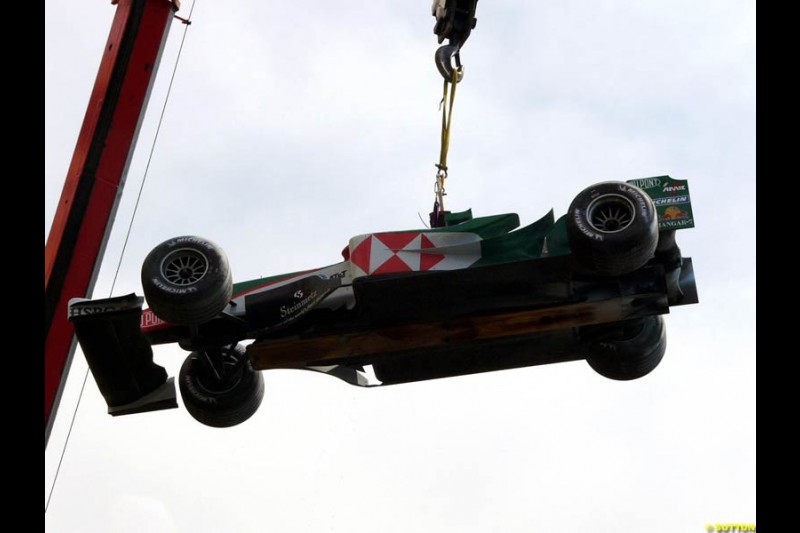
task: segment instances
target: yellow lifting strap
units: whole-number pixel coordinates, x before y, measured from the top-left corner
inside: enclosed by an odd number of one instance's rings
[[[439,211],[444,211],[443,197],[445,194],[444,186],[447,175],[447,157],[449,146],[452,121],[452,114],[456,88],[458,80],[463,68],[460,66],[454,69],[450,80],[445,79],[443,84],[442,111],[442,122],[441,143],[439,163],[436,165],[438,169],[435,188],[436,199]],[[450,85],[449,98],[448,97],[448,85]]]

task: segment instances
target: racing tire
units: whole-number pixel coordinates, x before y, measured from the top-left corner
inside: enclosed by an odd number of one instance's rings
[[[210,427],[223,428],[235,426],[249,419],[257,410],[263,400],[264,390],[264,382],[262,373],[253,369],[246,355],[245,348],[240,345],[222,348],[223,368],[229,372],[222,372],[222,379],[215,372],[204,352],[193,352],[186,358],[179,372],[179,389],[186,410],[195,420]]]
[[[610,340],[594,341],[587,349],[587,362],[595,371],[606,378],[623,381],[637,379],[646,375],[656,368],[663,358],[666,350],[666,332],[663,317],[659,315],[629,321],[628,333],[621,338]]]
[[[624,182],[610,181],[596,184],[581,191],[574,199],[569,208],[566,224],[568,241],[573,254],[579,262],[597,274],[611,276],[624,274],[637,270],[653,257],[658,241],[658,227],[656,210],[651,198],[639,188]]]
[[[232,295],[232,276],[227,257],[220,247],[209,240],[194,236],[182,236],[165,241],[154,248],[145,259],[142,265],[141,277],[144,294],[148,304],[155,314],[164,321],[179,325],[191,325],[204,323],[216,317],[228,304]]]

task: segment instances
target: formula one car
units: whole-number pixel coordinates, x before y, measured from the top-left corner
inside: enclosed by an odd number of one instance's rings
[[[474,218],[471,211],[447,214],[445,227],[364,234],[352,238],[343,252],[343,261],[318,269],[234,283],[226,256],[214,242],[194,236],[177,237],[157,245],[142,263],[142,286],[149,308],[142,311],[143,298],[134,294],[98,300],[72,299],[69,312],[85,356],[113,416],[177,407],[174,381],[153,359],[151,345],[177,343],[190,353],[179,372],[179,389],[186,409],[197,421],[216,428],[237,425],[253,415],[263,399],[264,384],[260,369],[291,368],[323,372],[357,386],[370,387],[582,359],[601,375],[618,380],[637,379],[657,367],[667,349],[663,317],[670,307],[698,302],[691,259],[682,257],[675,240],[675,229],[694,227],[687,182],[664,176],[626,182],[602,182],[577,194],[566,215],[555,221],[553,211],[522,229],[516,213]]]

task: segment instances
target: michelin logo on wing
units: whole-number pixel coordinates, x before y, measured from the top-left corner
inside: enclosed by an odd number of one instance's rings
[[[680,195],[682,196],[667,197],[657,198],[653,198],[653,202],[655,206],[660,206],[672,204],[676,204],[689,203],[689,199],[688,195]]]

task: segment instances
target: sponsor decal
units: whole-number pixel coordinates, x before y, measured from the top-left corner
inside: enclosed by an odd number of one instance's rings
[[[151,309],[147,309],[143,311],[141,318],[140,325],[141,328],[153,328],[167,323],[158,317]]]
[[[328,279],[332,280],[344,278],[347,272],[347,269],[334,273],[329,276],[326,276],[320,273],[320,277],[323,279]]]
[[[661,186],[662,181],[660,177],[655,177],[651,178],[648,178],[629,180],[627,182],[645,190],[650,189],[657,188]]]
[[[82,305],[78,306],[73,306],[69,308],[69,318],[76,317],[94,315],[111,312],[119,310],[120,309],[113,305]]]
[[[279,311],[280,317],[283,319],[292,317],[292,315],[302,312],[310,304],[316,304],[318,292],[314,290],[307,296],[303,297],[305,293],[301,290],[297,290],[294,294],[295,299],[300,300],[290,305],[281,305]]]
[[[630,180],[626,182],[643,189],[653,201],[657,213],[659,230],[676,229],[681,229],[694,227],[694,223],[688,184],[687,180],[676,180],[667,175],[654,177]]]
[[[661,216],[659,220],[683,219],[688,218],[688,213],[682,210],[678,207],[673,205],[668,207],[664,210],[664,214]]]
[[[682,229],[686,228],[695,227],[690,219],[686,219],[682,220],[659,220],[659,229]]]
[[[281,286],[268,290],[251,293],[245,296],[245,306],[247,310],[247,319],[252,327],[264,328],[275,327],[287,324],[299,318],[311,310],[330,293],[341,285],[341,281],[346,271],[334,273],[343,275],[311,275]]]
[[[689,204],[689,198],[686,194],[681,196],[678,196],[652,199],[656,207],[661,206],[675,204]]]

